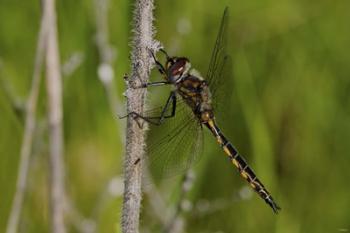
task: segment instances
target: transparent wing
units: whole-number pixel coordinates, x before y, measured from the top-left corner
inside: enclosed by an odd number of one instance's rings
[[[225,58],[227,55],[226,48],[227,50],[227,34],[228,12],[228,7],[226,7],[224,11],[219,30],[216,40],[213,52],[212,51],[211,59],[209,65],[208,71],[206,76],[206,80],[208,81],[209,86],[216,86],[216,83],[220,75],[220,74],[225,62]]]
[[[215,115],[220,118],[224,115],[227,115],[227,107],[230,106],[230,102],[232,94],[233,87],[232,68],[232,61],[230,57],[227,52],[227,32],[229,15],[228,12],[228,7],[226,7],[223,14],[218,34],[215,43],[210,62],[209,67],[206,78],[207,81],[212,94],[213,102],[213,107]]]
[[[214,112],[216,116],[219,116],[227,113],[228,111],[227,107],[232,106],[233,84],[234,86],[232,71],[232,61],[230,56],[225,56],[223,60],[222,65],[218,71],[217,75],[219,76],[214,84],[216,85],[209,86],[211,91],[213,100],[212,99]]]
[[[150,171],[153,176],[161,178],[170,177],[184,172],[191,166],[198,161],[203,147],[203,141],[202,128],[199,121],[197,119],[193,114],[190,108],[182,101],[178,101],[175,117],[166,119],[162,125],[158,126],[152,126],[147,140],[149,146],[147,150],[148,158],[148,163]]]

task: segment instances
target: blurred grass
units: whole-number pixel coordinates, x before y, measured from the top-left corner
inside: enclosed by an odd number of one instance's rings
[[[349,229],[350,203],[348,182],[350,177],[348,170],[350,146],[350,65],[350,32],[348,28],[350,2],[345,0],[327,1],[238,1],[233,2],[173,1],[156,1],[155,18],[157,33],[156,38],[160,40],[171,55],[184,55],[189,57],[196,68],[205,75],[223,9],[227,4],[230,8],[230,19],[229,38],[233,63],[234,82],[230,110],[231,122],[218,122],[240,152],[245,156],[282,208],[282,212],[277,216],[254,194],[251,199],[232,202],[222,209],[201,215],[192,212],[186,213],[187,223],[186,232],[337,232],[341,229]],[[80,52],[84,54],[83,64],[64,82],[64,116],[66,179],[68,191],[77,208],[83,215],[96,221],[99,232],[119,232],[118,224],[121,205],[121,196],[107,197],[103,195],[112,177],[121,176],[123,146],[120,137],[124,132],[122,125],[110,112],[103,87],[97,77],[98,55],[95,44],[95,18],[93,1],[57,1],[61,60],[63,64],[73,53]],[[1,77],[10,87],[15,97],[24,102],[29,90],[39,22],[40,10],[39,1],[0,0],[0,41]],[[0,179],[1,183],[0,206],[0,231],[5,228],[15,186],[23,127],[23,121],[15,114],[1,84],[0,89]],[[207,200],[211,203],[220,198],[228,198],[240,191],[245,184],[233,169],[217,146],[208,139],[204,160],[196,167],[197,179],[190,196],[194,204],[201,200]],[[48,232],[47,175],[47,137],[44,130],[35,147],[30,173],[29,184],[21,226],[24,232]],[[121,76],[129,70],[129,48],[132,2],[124,0],[109,3],[110,41],[116,48],[116,59],[114,63],[117,93],[120,99],[125,87]],[[39,124],[45,126],[45,91],[42,87],[38,117]],[[150,207],[145,204],[142,221],[143,228],[158,220],[152,217]],[[172,205],[175,199],[176,190],[166,190],[165,196],[170,196],[167,204]]]

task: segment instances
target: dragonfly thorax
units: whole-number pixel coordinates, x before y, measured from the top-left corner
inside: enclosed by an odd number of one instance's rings
[[[202,124],[214,118],[212,106],[211,94],[207,82],[201,77],[192,75],[190,71],[189,73],[183,76],[180,82],[176,83],[176,87],[177,91],[180,95],[190,107]]]
[[[211,94],[207,83],[201,76],[197,70],[191,69],[191,64],[187,58],[183,57],[168,57],[165,68],[166,72],[166,77],[171,84],[175,85],[177,92],[185,101],[190,107],[199,120],[204,123],[214,118],[212,109],[211,98]]]

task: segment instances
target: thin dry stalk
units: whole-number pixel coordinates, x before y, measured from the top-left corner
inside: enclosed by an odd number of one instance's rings
[[[64,197],[65,193],[64,188],[64,176],[63,153],[63,140],[62,117],[62,87],[60,69],[59,54],[57,36],[57,30],[55,6],[55,0],[45,0],[45,10],[48,15],[47,19],[49,26],[47,41],[46,58],[46,72],[47,84],[48,106],[49,133],[50,151],[50,194],[51,216],[51,228],[53,233],[62,233],[66,232],[64,221],[64,206],[65,208]]]
[[[131,58],[132,60],[132,71],[131,76],[126,94],[127,100],[127,111],[142,113],[144,109],[146,90],[141,88],[136,89],[131,86],[139,86],[140,82],[145,83],[148,81],[151,67],[153,63],[149,53],[149,49],[153,49],[155,45],[153,38],[153,0],[136,0],[134,15],[134,33]],[[124,164],[124,194],[122,216],[122,233],[135,233],[139,232],[139,221],[141,201],[142,196],[141,193],[142,167],[143,159],[145,151],[144,149],[145,143],[145,127],[141,127],[131,115],[127,119],[126,154]]]
[[[96,24],[96,44],[99,55],[98,76],[105,90],[106,95],[112,116],[116,119],[117,114],[122,112],[121,105],[122,107],[121,101],[116,94],[115,81],[115,72],[113,67],[113,63],[115,56],[115,52],[113,46],[109,43],[108,16],[109,4],[109,0],[94,0],[95,4]],[[121,142],[125,144],[125,139],[124,134],[119,134]],[[124,121],[118,121],[119,124],[125,125]]]
[[[193,186],[194,178],[194,172],[190,169],[189,169],[184,176],[183,179],[181,183],[182,185],[179,198],[177,203],[176,206],[175,211],[165,229],[165,232],[170,233],[180,233],[184,231],[185,224],[185,220],[182,216],[183,213],[190,210],[192,207],[192,203],[187,199],[187,195],[191,190]]]
[[[9,233],[14,233],[18,232],[18,227],[19,219],[21,214],[23,203],[24,194],[27,186],[27,181],[31,151],[32,149],[33,137],[36,125],[35,114],[37,106],[37,101],[38,97],[41,78],[40,73],[41,72],[46,44],[47,26],[46,14],[44,13],[41,19],[40,31],[38,38],[35,59],[33,75],[30,93],[25,107],[25,111],[26,115],[25,120],[24,132],[20,155],[20,161],[16,185],[16,189],[11,209],[10,216],[8,220],[6,232]]]
[[[165,203],[165,201],[162,196],[155,184],[151,176],[149,169],[146,166],[143,171],[144,180],[142,181],[147,183],[148,184],[143,187],[143,190],[149,202],[151,208],[154,215],[160,222],[163,228],[166,228],[168,224],[170,217],[172,217],[169,212]]]
[[[108,20],[108,10],[109,0],[95,0],[96,18],[96,43],[99,56],[98,75],[101,82],[106,92],[107,98],[112,114],[116,117],[116,111],[121,110],[117,108],[121,105],[115,94],[114,81],[114,70],[112,66],[112,63],[114,59],[114,54],[113,47],[109,44],[108,37],[109,39]]]

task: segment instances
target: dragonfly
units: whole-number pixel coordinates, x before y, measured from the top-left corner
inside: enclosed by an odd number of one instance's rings
[[[149,52],[153,58],[156,65],[164,80],[155,82],[149,82],[142,85],[141,88],[147,88],[153,86],[158,86],[169,85],[173,87],[165,104],[160,111],[160,115],[156,116],[145,116],[133,111],[128,114],[136,118],[140,118],[149,123],[157,126],[162,125],[172,118],[176,118],[175,124],[155,146],[155,158],[152,158],[152,163],[160,165],[163,167],[172,166],[177,166],[186,170],[193,161],[200,150],[202,141],[202,129],[207,128],[216,139],[217,142],[241,175],[249,184],[252,188],[272,209],[276,213],[281,209],[263,184],[257,177],[255,173],[243,157],[223,133],[216,120],[217,108],[215,108],[221,104],[213,99],[220,91],[219,82],[228,86],[223,76],[226,76],[225,67],[229,67],[230,59],[226,52],[226,36],[228,16],[228,8],[226,7],[224,11],[219,30],[210,62],[208,72],[205,79],[195,70],[191,66],[190,59],[183,57],[169,56],[167,52],[163,49],[159,50],[166,56],[166,61],[164,65],[157,59],[153,52]],[[165,156],[165,160],[161,158]]]

